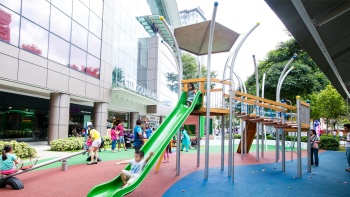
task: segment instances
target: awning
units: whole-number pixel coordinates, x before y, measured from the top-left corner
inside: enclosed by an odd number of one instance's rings
[[[280,1],[282,0],[265,0],[266,2],[281,20],[289,31],[328,78],[340,94],[344,97],[349,97],[350,77],[350,2],[342,0],[325,1],[319,0],[314,1],[304,0]]]
[[[190,25],[177,28],[174,31],[175,37],[180,49],[187,51],[196,55],[206,55],[208,52],[208,47],[210,28],[210,20]],[[215,22],[215,27],[213,40],[212,53],[216,53],[225,52],[229,51],[239,36],[239,34],[232,30],[224,26],[217,22]]]

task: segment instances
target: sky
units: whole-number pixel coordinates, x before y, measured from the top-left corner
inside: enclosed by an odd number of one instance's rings
[[[232,49],[234,50],[242,37],[259,21],[261,25],[257,27],[246,40],[242,46],[239,52],[235,63],[234,70],[244,82],[250,75],[254,74],[254,64],[252,56],[254,54],[257,62],[265,59],[268,52],[275,49],[278,43],[290,39],[285,31],[286,29],[283,24],[266,3],[264,0],[217,0],[218,4],[216,18],[216,22],[221,24],[242,35],[240,37],[236,42]],[[207,20],[211,20],[215,1],[209,0],[177,0],[178,10],[191,9],[199,6],[203,11]],[[229,53],[222,53],[220,54],[213,54],[212,57],[211,70],[216,70],[220,73],[217,78],[222,79],[223,75],[222,72]]]

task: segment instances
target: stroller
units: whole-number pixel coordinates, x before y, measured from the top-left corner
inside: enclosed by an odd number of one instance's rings
[[[195,148],[196,150],[198,145],[198,141],[197,137],[195,138],[191,138],[190,141],[191,145],[190,143],[190,148]]]
[[[133,135],[129,135],[131,134],[127,135],[124,135],[125,141],[125,147],[128,149],[133,148],[134,140]]]

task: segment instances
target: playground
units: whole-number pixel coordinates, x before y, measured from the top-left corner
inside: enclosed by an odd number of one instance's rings
[[[297,96],[295,106],[289,105],[279,98],[280,89],[283,81],[289,72],[288,67],[297,56],[292,57],[282,72],[277,86],[276,101],[269,100],[259,96],[258,83],[256,96],[243,92],[235,91],[235,86],[233,78],[233,64],[240,47],[248,36],[259,24],[258,22],[245,36],[234,52],[230,54],[227,61],[231,61],[231,66],[225,65],[223,79],[210,78],[210,59],[211,53],[229,51],[238,36],[221,26],[215,23],[215,16],[218,3],[214,2],[213,19],[199,25],[211,25],[206,27],[209,34],[203,36],[204,40],[209,40],[207,44],[199,43],[199,45],[208,47],[207,52],[200,49],[196,55],[208,54],[207,77],[201,78],[182,80],[182,67],[180,51],[176,39],[181,44],[181,30],[177,29],[178,38],[171,34],[177,54],[179,79],[178,88],[179,99],[177,104],[172,111],[142,147],[145,154],[154,153],[133,183],[124,186],[120,174],[121,170],[130,170],[131,165],[114,165],[125,159],[133,158],[133,151],[113,153],[109,150],[99,153],[102,162],[91,166],[85,164],[86,156],[82,155],[83,151],[62,157],[46,158],[30,169],[8,175],[10,180],[14,175],[25,186],[19,190],[12,190],[9,186],[1,190],[1,194],[8,196],[125,196],[230,196],[234,195],[247,196],[299,196],[303,195],[326,196],[350,196],[348,185],[350,178],[348,173],[344,171],[345,163],[345,152],[326,151],[320,150],[320,166],[311,166],[311,147],[307,146],[303,149],[301,139],[302,134],[308,138],[306,144],[310,144],[310,103]],[[197,137],[204,139],[197,145],[201,148],[193,149],[188,152],[180,152],[181,135],[179,129],[190,114],[198,116],[206,116],[205,128],[200,128]],[[208,131],[203,137],[203,130],[210,131],[210,116],[221,116],[222,129],[226,127],[224,117],[229,116],[228,140],[223,132],[215,145]],[[173,147],[169,163],[161,163],[164,151],[174,135],[177,135],[177,148]],[[266,128],[273,128],[276,132],[275,144],[266,149]],[[233,128],[235,128],[233,119],[239,119],[241,135],[241,139],[234,139]],[[293,150],[288,153],[285,139],[286,135],[294,135]],[[198,88],[191,101],[188,101],[189,85],[195,83]],[[158,22],[171,33],[170,27],[161,15]],[[219,40],[214,37],[214,30],[221,37],[231,40],[233,44],[226,44],[227,40]],[[183,45],[193,45],[184,41],[182,47],[187,48]],[[195,37],[183,32],[186,37]],[[212,88],[209,84],[215,84],[217,88]],[[226,31],[226,35],[220,35],[222,31]],[[224,75],[230,73],[229,79]],[[258,138],[261,133],[262,139]]]
[[[256,162],[254,150],[241,160],[239,154],[235,153],[235,182],[230,181],[232,180],[227,175],[227,170],[220,170],[220,152],[218,146],[210,146],[210,171],[208,180],[203,180],[204,166],[204,154],[201,155],[201,163],[200,167],[196,167],[195,149],[191,149],[188,153],[181,153],[181,175],[175,176],[175,151],[170,156],[170,162],[161,165],[157,174],[154,167],[151,171],[142,184],[131,193],[127,195],[131,197],[142,196],[220,196],[230,195],[251,196],[301,196],[311,189],[314,196],[349,196],[348,184],[350,180],[349,174],[344,170],[345,162],[345,152],[325,151],[320,152],[320,167],[312,167],[312,173],[306,172],[306,151],[303,151],[303,179],[296,178],[296,160],[286,162],[287,172],[281,172],[281,162],[274,162],[274,153],[273,148],[265,152],[265,157]],[[24,183],[24,189],[20,190],[13,190],[9,187],[1,189],[1,194],[5,196],[77,196],[86,196],[92,187],[99,184],[110,180],[117,176],[124,166],[113,164],[117,162],[132,157],[132,151],[116,153],[112,153],[108,150],[100,153],[102,161],[98,165],[88,166],[85,163],[86,155],[79,155],[68,160],[69,167],[67,171],[61,171],[60,163],[55,163],[31,172],[25,173],[17,176]],[[49,151],[41,151],[37,154],[47,156]],[[53,158],[46,158],[38,162],[44,162]],[[286,154],[289,160],[289,154]]]

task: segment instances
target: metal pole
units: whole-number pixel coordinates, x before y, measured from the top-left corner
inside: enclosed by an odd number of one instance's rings
[[[311,173],[311,147],[309,146],[310,144],[310,132],[307,132],[307,144],[308,144],[307,148],[307,152],[308,164],[307,163],[308,167],[308,172]],[[305,102],[309,104],[309,107],[310,105],[310,100],[308,100]],[[309,108],[308,114],[310,114],[310,107]],[[310,120],[309,121],[310,123]]]
[[[258,73],[258,69],[256,63],[255,55],[253,55],[253,60],[255,71],[256,88],[256,96],[259,97],[259,88]],[[256,160],[258,163],[259,159],[259,124],[257,121],[256,126]],[[258,117],[258,107],[257,102],[259,101],[256,101],[255,106],[256,110],[256,114]]]
[[[282,86],[284,80],[289,73],[290,72],[292,72],[290,71],[294,69],[293,65],[283,76],[279,84],[278,89],[278,102],[281,100],[280,97],[281,86]]]
[[[297,174],[298,178],[300,178],[302,177],[301,168],[302,168],[301,163],[301,124],[300,117],[301,119],[300,108],[300,96],[298,96],[296,97],[297,103]]]
[[[182,90],[182,86],[181,82],[183,77],[183,68],[180,50],[174,34],[170,27],[166,21],[163,16],[160,16],[160,19],[168,31],[173,40],[176,50],[178,61],[177,59],[178,69],[178,97],[180,100]],[[180,129],[178,132],[176,157],[176,174],[177,176],[180,175],[180,147],[181,139],[180,141],[181,136]]]
[[[221,124],[222,122],[221,129],[221,170],[224,170],[224,147],[225,133],[224,128],[225,130],[225,117],[223,114],[221,117]]]
[[[197,167],[201,166],[200,165],[200,143],[201,139],[200,134],[200,128],[199,129],[198,127],[197,134]],[[199,125],[198,123],[199,127],[200,127],[201,123],[201,116],[198,116],[198,121]]]
[[[264,98],[264,93],[265,85],[266,73],[263,74],[262,85],[262,98]]]
[[[283,70],[280,75],[277,85],[276,90],[276,100],[277,102],[281,101],[279,99],[278,91],[279,93],[278,87],[280,86],[280,82],[283,76],[286,71],[286,70],[288,67],[297,56],[296,52],[293,56],[288,62],[285,66]]]
[[[264,129],[262,124],[260,122],[259,126],[262,133],[262,137],[261,152],[261,157],[264,157],[264,147],[265,133]]]
[[[282,171],[285,172],[285,134],[284,129],[281,129],[282,133],[281,137],[282,135]],[[284,108],[282,108],[282,114],[281,121],[283,125],[284,122]]]
[[[210,104],[211,76],[211,59],[212,47],[213,39],[215,24],[216,13],[218,4],[218,2],[215,2],[214,5],[211,23],[210,24],[210,30],[208,48],[208,53],[207,72],[207,88],[206,95],[207,93],[206,106],[206,134],[205,153],[205,170],[204,179],[208,179],[209,159],[209,140],[210,120]]]

